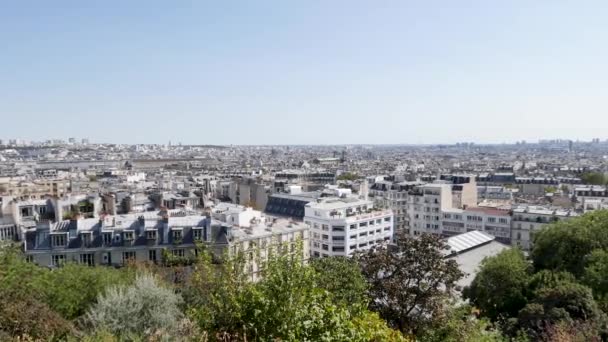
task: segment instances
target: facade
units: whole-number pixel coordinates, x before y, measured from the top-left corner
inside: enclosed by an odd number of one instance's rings
[[[304,219],[306,224],[311,227],[311,257],[350,256],[355,252],[367,250],[375,246],[379,246],[389,243],[393,236],[393,214],[391,210],[375,209],[372,201],[359,199],[351,197],[331,198],[310,203],[306,205]]]
[[[394,217],[393,224],[394,222],[393,230],[396,232],[401,230],[409,234],[410,232],[410,219],[409,210],[410,206],[408,201],[409,197],[409,192],[416,186],[424,184],[420,182],[400,182],[396,183],[389,181],[378,181],[373,183],[369,190],[369,198],[374,201],[376,206],[392,210]]]
[[[264,217],[258,212],[240,206],[226,207],[221,206],[211,213],[204,215],[176,210],[125,215],[107,216],[97,219],[87,219],[69,220],[53,223],[40,224],[36,227],[25,231],[25,254],[29,260],[41,266],[56,267],[66,262],[73,262],[91,265],[121,266],[128,262],[145,262],[160,263],[168,256],[190,260],[196,256],[198,243],[206,244],[219,258],[227,252],[228,254],[245,253],[246,267],[252,280],[257,280],[261,275],[268,257],[272,252],[291,255],[305,262],[309,257],[309,227],[302,223]]]
[[[524,250],[531,250],[533,238],[535,232],[536,232],[548,224],[573,217],[578,216],[576,212],[570,210],[560,209],[551,209],[542,207],[528,206],[521,206],[513,209],[512,225],[511,232],[511,238],[512,244],[520,247]]]

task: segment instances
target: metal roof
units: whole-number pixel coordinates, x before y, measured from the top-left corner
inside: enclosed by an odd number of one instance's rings
[[[480,231],[473,231],[461,234],[448,238],[447,242],[450,248],[449,254],[457,254],[463,251],[468,250],[487,243],[494,240],[494,236],[488,234]]]

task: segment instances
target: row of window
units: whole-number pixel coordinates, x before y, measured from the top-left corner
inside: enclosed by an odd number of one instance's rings
[[[95,253],[81,253],[78,258],[79,263],[91,266],[95,265]],[[51,262],[53,266],[59,266],[66,262],[66,254],[53,254],[51,258]],[[137,259],[135,251],[126,251],[122,252],[122,262],[132,261],[136,261]],[[154,262],[158,261],[158,255],[157,250],[153,249],[148,251],[148,261]],[[172,249],[171,252],[173,256],[182,257],[186,255],[185,249]],[[28,261],[33,261],[33,258],[30,254],[28,257]]]

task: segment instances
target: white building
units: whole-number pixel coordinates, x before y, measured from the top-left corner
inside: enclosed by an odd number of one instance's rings
[[[343,198],[331,198],[306,204],[304,221],[311,227],[311,252],[313,257],[342,256],[350,256],[356,251],[361,251],[390,242],[393,236],[393,211],[374,208],[373,202],[350,197]]]
[[[522,206],[513,209],[512,225],[511,230],[511,238],[512,244],[520,247],[524,250],[528,250],[532,248],[533,235],[543,227],[550,223],[551,223],[577,216],[580,216],[576,212],[559,208],[560,209],[555,209],[542,207],[528,206]]]

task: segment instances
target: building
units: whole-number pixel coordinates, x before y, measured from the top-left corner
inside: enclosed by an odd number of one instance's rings
[[[579,214],[573,211],[559,208],[554,209],[550,208],[534,206],[521,206],[513,209],[511,233],[511,238],[512,244],[520,247],[524,250],[531,250],[534,232],[535,233],[548,224],[571,218],[572,217],[579,216]]]
[[[454,236],[447,239],[447,243],[450,249],[446,251],[446,258],[455,260],[459,268],[465,275],[456,283],[460,290],[467,286],[470,286],[480,268],[481,263],[485,258],[494,256],[505,250],[510,248],[509,246],[499,242],[492,235],[478,231],[469,232]]]
[[[394,232],[403,231],[408,235],[410,231],[409,202],[409,192],[412,191],[415,186],[422,185],[422,182],[394,182],[382,180],[373,183],[370,188],[368,196],[370,200],[373,200],[376,206],[392,210],[394,215],[393,226]]]
[[[252,207],[257,210],[265,210],[268,200],[269,191],[270,187],[255,179],[246,177],[247,178],[240,178],[234,179],[230,185],[229,192],[229,197],[232,203]]]
[[[134,214],[107,216],[97,219],[77,219],[61,221],[56,223],[47,222],[25,231],[25,254],[29,260],[41,266],[56,267],[66,262],[73,262],[91,265],[121,266],[128,262],[145,262],[160,263],[172,257],[187,261],[195,258],[198,253],[197,244],[205,244],[219,257],[229,254],[245,253],[246,269],[251,280],[257,280],[261,275],[269,256],[273,253],[291,255],[300,259],[304,262],[309,259],[309,227],[303,223],[299,223],[284,219],[265,217],[249,208],[235,206],[217,208],[211,213],[204,215],[178,210],[171,210]]]
[[[338,198],[320,199],[316,202],[312,202],[306,205],[304,219],[306,224],[311,227],[311,252],[313,257],[344,256],[349,256],[358,251],[365,251],[375,246],[379,246],[389,243],[393,236],[393,211],[375,208],[372,201],[350,197]]]

